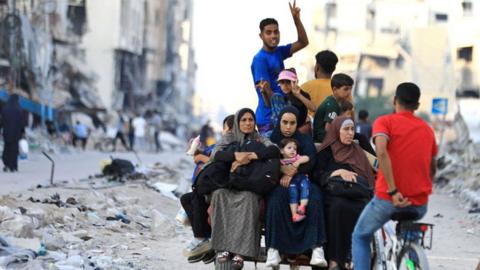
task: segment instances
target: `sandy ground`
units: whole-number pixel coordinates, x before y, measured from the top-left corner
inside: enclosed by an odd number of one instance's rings
[[[76,180],[100,173],[101,160],[109,159],[111,155],[115,158],[127,159],[137,164],[144,165],[152,164],[159,161],[166,162],[168,165],[169,158],[172,154],[179,155],[181,153],[169,152],[156,154],[142,153],[139,154],[140,162],[132,152],[120,152],[114,153],[90,151],[72,150],[72,153],[50,154],[55,163],[54,179],[54,183]],[[51,162],[42,154],[37,152],[30,154],[27,160],[19,160],[19,173],[8,173],[0,172],[0,185],[1,183],[0,195],[9,193],[13,191],[21,191],[39,185],[50,185]]]
[[[203,263],[189,264],[181,254],[182,250],[187,244],[191,236],[190,229],[175,225],[175,233],[168,235],[156,235],[149,230],[135,225],[122,225],[122,229],[117,230],[110,228],[94,228],[84,224],[85,228],[94,239],[84,247],[84,255],[90,255],[95,252],[120,258],[133,264],[139,269],[213,269],[213,265],[204,265]],[[40,154],[31,155],[30,160],[21,162],[19,174],[0,173],[1,194],[11,193],[7,198],[14,198],[17,203],[21,202],[26,208],[33,207],[31,202],[24,202],[29,196],[46,197],[56,192],[62,193],[62,198],[69,196],[91,198],[92,194],[96,196],[116,196],[126,200],[119,205],[125,208],[127,213],[141,209],[148,211],[155,209],[162,213],[169,221],[168,225],[174,224],[174,217],[179,207],[179,201],[166,197],[146,187],[141,183],[130,183],[125,186],[106,189],[97,191],[54,188],[25,190],[32,186],[48,184],[48,179],[50,171],[49,162]],[[424,221],[435,224],[434,230],[433,249],[427,252],[432,269],[474,269],[480,261],[480,225],[471,218],[468,209],[464,209],[457,199],[446,194],[436,193],[431,198],[428,214]],[[81,180],[98,173],[101,160],[109,157],[109,153],[87,152],[78,152],[73,154],[62,154],[52,156],[56,161],[55,182],[60,183],[65,180],[75,184],[82,184]],[[179,168],[181,173],[178,179],[163,179],[163,182],[187,181],[191,172],[189,165],[182,169],[180,164],[189,162],[182,153],[168,152],[156,155],[152,154],[141,154],[140,158],[144,164],[152,164],[159,161],[173,169]],[[114,156],[136,160],[132,153],[121,153]],[[254,263],[246,263],[245,269],[255,269]],[[90,199],[86,199],[86,205],[96,204]],[[4,205],[11,200],[1,200],[0,204]],[[266,269],[263,264],[259,264],[258,269]],[[147,217],[141,222],[151,222]],[[442,217],[433,217],[439,213]],[[289,269],[285,265],[281,269]],[[136,207],[132,208],[132,202]]]

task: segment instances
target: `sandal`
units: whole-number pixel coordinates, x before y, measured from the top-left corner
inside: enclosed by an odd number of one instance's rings
[[[300,205],[297,210],[297,213],[301,215],[305,215],[306,213],[306,206],[304,205]]]
[[[243,268],[244,264],[244,260],[241,256],[237,255],[232,259],[232,261],[231,268],[237,270],[239,270]]]
[[[225,252],[218,252],[216,258],[217,262],[219,263],[223,263],[227,262],[230,256],[230,253],[227,251],[223,251]]]
[[[299,222],[305,219],[306,216],[304,215],[298,214],[300,213],[295,213],[292,218],[292,220],[295,224],[295,222]]]

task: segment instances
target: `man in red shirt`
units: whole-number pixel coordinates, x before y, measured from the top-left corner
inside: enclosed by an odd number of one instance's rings
[[[374,232],[388,222],[394,213],[403,212],[415,213],[417,219],[423,218],[427,210],[428,197],[432,190],[432,182],[436,169],[435,157],[437,153],[437,147],[433,130],[424,121],[413,114],[419,105],[420,90],[416,84],[406,82],[397,86],[393,104],[395,109],[395,113],[379,117],[374,123],[372,135],[375,144],[379,167],[376,181],[375,196],[367,205],[359,217],[352,236],[352,258],[356,270],[370,270],[370,243]]]

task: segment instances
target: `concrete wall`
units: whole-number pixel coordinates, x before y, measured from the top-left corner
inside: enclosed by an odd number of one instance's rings
[[[110,108],[112,104],[112,97],[114,90],[114,49],[118,42],[120,35],[120,16],[121,0],[98,1],[90,0],[86,2],[87,10],[87,32],[83,38],[81,47],[85,50],[86,58],[87,63],[98,76],[98,80],[96,84],[100,97],[107,108]]]

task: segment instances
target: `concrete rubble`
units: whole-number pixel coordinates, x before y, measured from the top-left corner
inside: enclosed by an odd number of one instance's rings
[[[160,247],[171,245],[172,241],[183,242],[180,237],[182,228],[175,222],[174,216],[178,208],[178,199],[174,194],[184,193],[180,190],[189,184],[177,184],[187,181],[192,165],[188,160],[181,158],[176,168],[168,167],[160,163],[136,168],[145,177],[123,181],[110,181],[102,175],[92,176],[87,179],[79,180],[53,187],[38,188],[16,194],[11,194],[0,197],[0,239],[16,251],[7,253],[0,249],[0,269],[5,266],[9,269],[58,269],[62,270],[79,269],[164,269],[158,266],[159,262],[167,260],[170,255],[159,252]],[[179,251],[169,251],[175,254]]]
[[[480,219],[480,143],[474,143],[470,138],[468,127],[460,114],[456,114],[452,127],[455,134],[455,138],[447,143],[441,151],[438,161],[438,169],[436,177],[436,181],[437,185],[447,192],[457,195],[466,205],[469,209],[469,213],[473,214]]]

